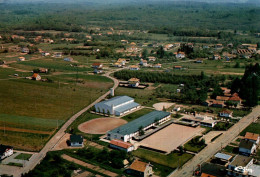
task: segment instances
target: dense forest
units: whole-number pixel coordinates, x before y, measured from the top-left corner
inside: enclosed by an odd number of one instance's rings
[[[129,5],[122,4],[117,6],[111,5],[97,5],[92,3],[80,4],[52,4],[38,3],[16,4],[0,4],[0,29],[5,31],[9,29],[42,30],[49,30],[76,31],[74,32],[86,31],[91,27],[95,26],[108,27],[112,27],[120,29],[128,29],[150,30],[154,32],[172,33],[174,35],[179,34],[182,30],[186,31],[182,35],[190,34],[199,36],[203,35],[210,36],[217,36],[216,32],[210,32],[206,30],[236,30],[256,32],[260,27],[260,7],[256,7],[251,5],[231,4],[213,4],[201,3],[175,2],[158,2],[136,3]]]

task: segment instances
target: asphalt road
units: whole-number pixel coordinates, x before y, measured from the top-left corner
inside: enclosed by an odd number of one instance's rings
[[[241,131],[242,131],[255,120],[260,114],[260,106],[258,106],[253,109],[251,113],[243,118],[222,135],[218,138],[212,143],[208,144],[208,146],[195,156],[181,168],[175,171],[168,176],[169,177],[188,177],[192,176],[194,169],[199,165],[197,164],[201,164],[209,159],[220,150],[227,145],[238,136]]]
[[[12,175],[15,177],[20,177],[21,175],[22,174],[27,173],[31,170],[35,168],[41,161],[46,156],[47,152],[51,150],[56,144],[65,134],[66,129],[82,114],[85,112],[97,103],[106,98],[110,93],[110,91],[108,91],[94,102],[77,113],[70,118],[60,129],[49,141],[39,153],[34,155],[26,165],[24,168],[8,168],[8,169],[4,167],[0,168],[0,174],[5,174]],[[104,74],[104,76],[105,76],[113,80],[114,84],[113,89],[115,89],[118,87],[119,81],[109,75],[116,71],[111,71]],[[115,70],[117,71],[122,69],[124,68],[122,68]]]

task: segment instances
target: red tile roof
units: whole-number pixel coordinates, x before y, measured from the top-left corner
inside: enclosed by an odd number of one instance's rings
[[[257,141],[259,136],[259,134],[252,133],[250,132],[246,132],[245,137],[245,139],[253,140]]]
[[[224,109],[220,112],[223,113],[230,114],[234,112],[227,109]]]
[[[131,148],[129,147],[134,146],[132,144],[122,141],[114,139],[115,140],[110,141],[110,144],[120,147],[126,149]]]
[[[148,164],[149,163],[142,162],[138,160],[136,160],[131,164],[130,169],[141,172],[145,172],[146,168]]]
[[[100,63],[93,63],[92,66],[100,66],[102,64]]]
[[[204,173],[203,174],[202,172],[201,177],[216,177],[216,176]]]

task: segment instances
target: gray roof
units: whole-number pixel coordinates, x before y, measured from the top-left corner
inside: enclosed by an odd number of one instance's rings
[[[244,167],[248,165],[248,163],[254,158],[250,157],[249,157],[241,155],[236,155],[232,162],[231,161],[230,165],[235,166],[240,166]]]
[[[120,113],[121,113],[136,107],[141,105],[135,102],[131,102],[131,103],[118,107],[113,110]]]
[[[81,143],[83,142],[83,137],[80,135],[70,135],[70,141],[76,143],[78,142]]]
[[[216,153],[214,157],[221,159],[228,160],[230,160],[232,157],[233,156],[222,153],[217,153],[217,155]]]
[[[110,133],[117,133],[123,135],[129,135],[129,134],[137,132],[141,126],[144,127],[145,127],[155,122],[155,120],[159,120],[164,118],[170,115],[170,113],[162,111],[153,111],[134,120],[128,123],[121,126],[110,131]]]
[[[243,139],[240,141],[239,148],[243,148],[251,150],[254,144],[255,143],[248,140]]]
[[[134,100],[134,99],[128,96],[118,96],[114,97],[108,100],[98,103],[99,104],[104,104],[108,106],[113,106],[111,105],[117,106],[129,101]]]

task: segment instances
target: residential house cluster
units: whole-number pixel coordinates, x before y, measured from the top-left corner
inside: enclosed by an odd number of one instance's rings
[[[213,159],[215,163],[213,165],[216,169],[220,167],[221,166],[226,170],[222,172],[221,176],[225,176],[227,174],[228,176],[241,177],[247,176],[254,177],[259,177],[260,175],[260,165],[257,164],[255,159],[253,158],[252,154],[256,153],[257,148],[259,143],[259,134],[252,133],[248,132],[247,131],[243,139],[241,139],[239,146],[239,154],[235,155],[236,156],[232,155],[223,153],[218,153],[214,155]],[[205,174],[215,176],[213,175],[220,176],[218,171],[211,170],[209,172],[206,167],[205,170],[202,166],[202,172]]]
[[[210,106],[214,107],[223,108],[226,106],[233,106],[238,107],[236,106],[241,106],[242,100],[239,96],[238,93],[235,93],[231,94],[231,90],[224,87],[221,88],[223,92],[223,96],[217,96],[216,99],[208,99],[202,104],[205,106]]]

